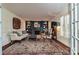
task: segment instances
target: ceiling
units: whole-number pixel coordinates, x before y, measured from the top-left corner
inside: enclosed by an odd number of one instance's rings
[[[17,15],[24,18],[36,18],[47,17],[51,17],[60,16],[66,13],[68,13],[68,4],[66,3],[5,3],[1,5],[4,5],[2,6],[13,12]]]

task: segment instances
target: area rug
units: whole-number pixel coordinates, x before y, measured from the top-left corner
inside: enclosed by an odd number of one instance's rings
[[[70,54],[68,49],[65,48],[55,41],[53,40],[49,41],[51,40],[46,39],[46,41],[36,41],[30,40],[24,39],[26,40],[19,42],[21,43],[17,42],[9,47],[7,49],[3,50],[3,55],[69,55]]]

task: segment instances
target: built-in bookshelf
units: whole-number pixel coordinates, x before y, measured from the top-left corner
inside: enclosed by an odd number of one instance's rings
[[[46,31],[44,30],[48,29],[48,21],[26,21],[26,29],[28,33],[29,31],[29,33],[33,31],[39,32]]]

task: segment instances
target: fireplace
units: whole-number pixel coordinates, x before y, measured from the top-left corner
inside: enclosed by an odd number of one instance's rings
[[[37,29],[35,32],[35,35],[39,35],[40,33],[39,29],[38,31]]]

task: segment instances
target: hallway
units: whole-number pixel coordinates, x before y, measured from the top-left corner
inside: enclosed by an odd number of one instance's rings
[[[17,42],[9,47],[3,51],[3,55],[69,55],[69,48],[68,48],[64,46],[60,43],[54,40],[51,40],[45,39],[45,41],[36,41],[30,40],[24,39],[26,40],[21,41],[21,43]]]

